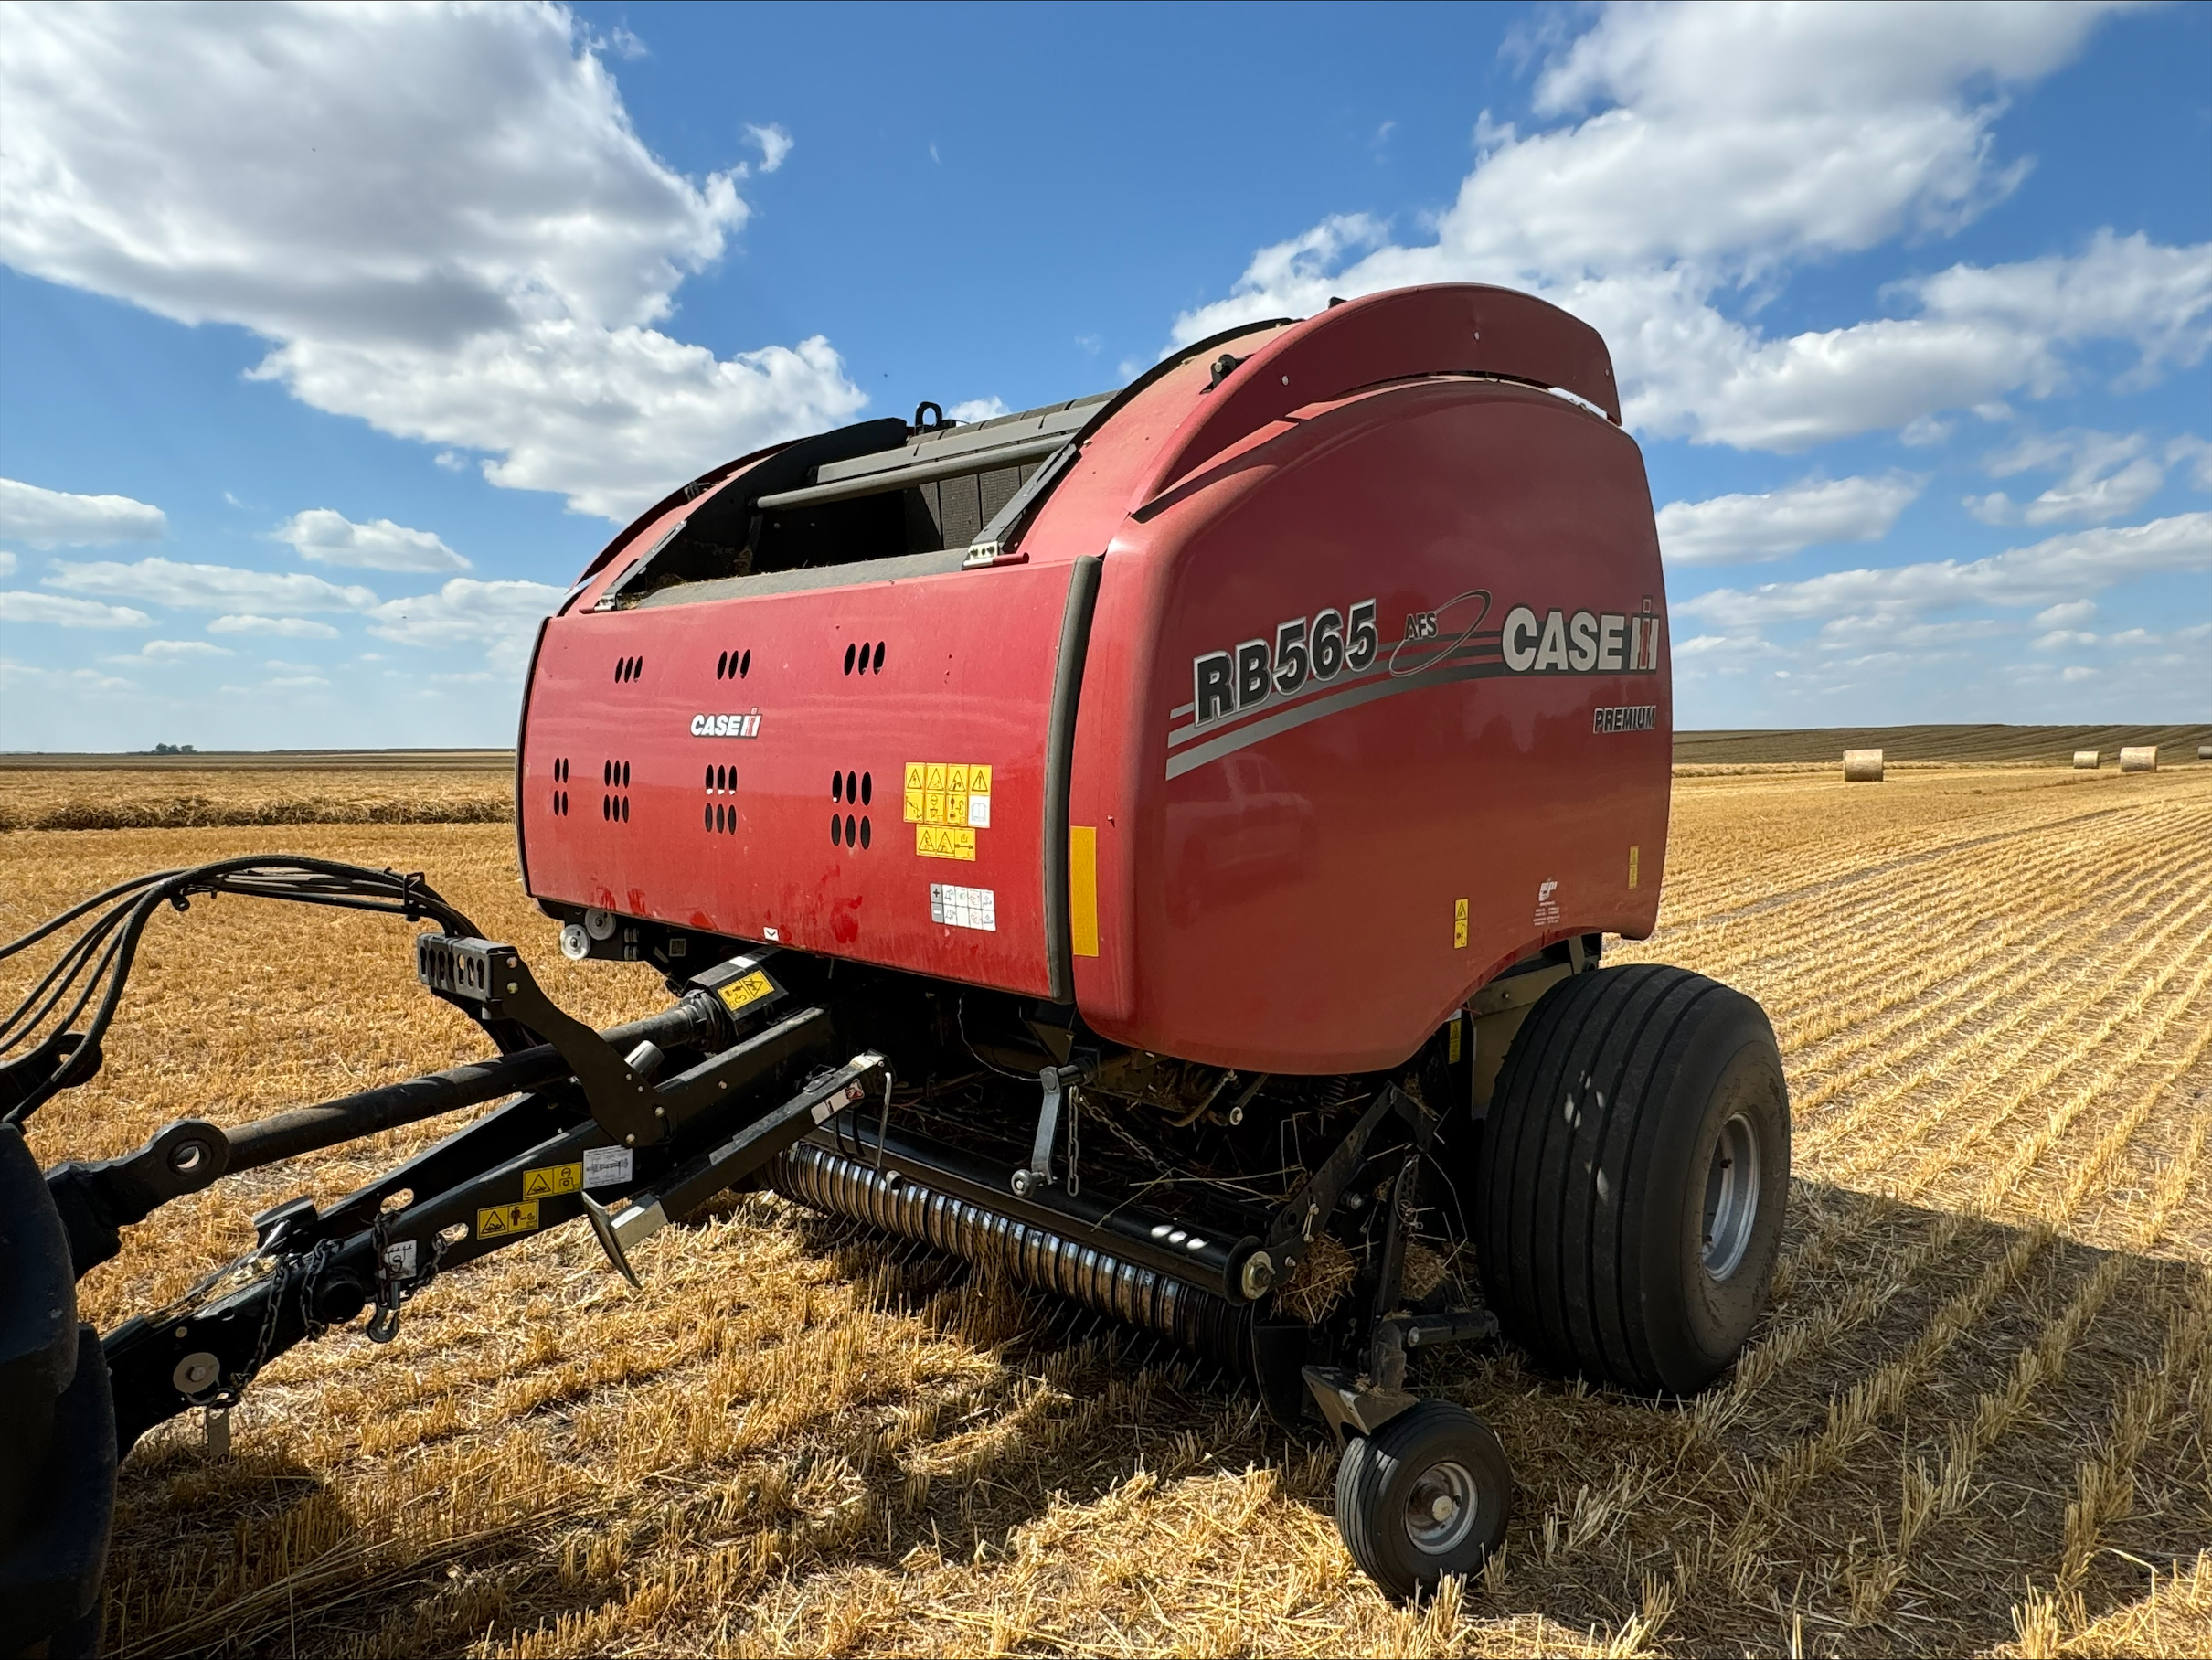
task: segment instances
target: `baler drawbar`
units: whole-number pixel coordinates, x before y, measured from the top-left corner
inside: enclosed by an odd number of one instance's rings
[[[58,958],[0,1028],[0,1413],[25,1431],[0,1443],[0,1595],[28,1653],[90,1652],[118,1462],[150,1427],[195,1407],[217,1428],[274,1355],[356,1320],[388,1341],[413,1299],[474,1259],[580,1218],[633,1284],[642,1242],[728,1190],[758,1187],[962,1260],[1211,1357],[1286,1426],[1337,1441],[1337,1525],[1358,1564],[1393,1596],[1475,1571],[1505,1535],[1514,1484],[1498,1441],[1456,1396],[1467,1346],[1511,1340],[1546,1367],[1654,1396],[1694,1393],[1730,1366],[1762,1312],[1789,1186],[1789,1107],[1771,1029],[1750,998],[1682,969],[1601,965],[1605,939],[1652,933],[1664,864],[1672,718],[1663,588],[1649,491],[1596,334],[1527,295],[1451,284],[1377,295],[1202,341],[1118,392],[962,427],[925,407],[742,457],[678,489],[616,537],[539,630],[516,744],[517,862],[565,956],[657,974],[674,1001],[649,1018],[594,1031],[546,995],[521,944],[491,940],[419,877],[285,856],[144,877],[75,905],[0,953],[53,944]],[[482,1027],[494,1057],[229,1127],[182,1119],[123,1158],[39,1165],[29,1147],[41,1105],[96,1076],[142,932],[160,911],[219,896],[356,908],[416,921],[416,978]],[[297,1197],[255,1218],[255,1245],[176,1302],[97,1335],[76,1320],[74,1283],[164,1203],[235,1175],[436,1117],[491,1109],[335,1204]]]

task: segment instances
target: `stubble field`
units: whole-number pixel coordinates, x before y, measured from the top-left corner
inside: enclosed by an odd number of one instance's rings
[[[1250,1399],[1145,1341],[1058,1319],[1042,1302],[761,1197],[724,1202],[644,1248],[642,1293],[610,1274],[587,1232],[548,1233],[434,1285],[383,1349],[350,1330],[274,1362],[236,1415],[227,1458],[181,1420],[144,1441],[125,1468],[107,1631],[117,1653],[2207,1653],[2212,1637],[2212,766],[2140,776],[1986,767],[1906,772],[1877,787],[1792,772],[1680,779],[1662,932],[1617,954],[1683,963],[1750,991],[1774,1016],[1794,1096],[1797,1185],[1771,1313],[1736,1372],[1690,1407],[1663,1407],[1534,1375],[1508,1353],[1459,1361],[1420,1380],[1486,1416],[1514,1458],[1522,1491],[1507,1548],[1481,1579],[1409,1611],[1387,1605],[1352,1569],[1330,1522],[1331,1449],[1267,1428]],[[98,1081],[47,1107],[31,1128],[41,1160],[120,1154],[174,1116],[232,1122],[474,1055],[473,1027],[415,988],[400,924],[223,899],[154,924]],[[248,851],[286,850],[421,870],[490,931],[523,944],[556,997],[601,1025],[661,1001],[646,974],[568,964],[517,888],[503,825],[375,823],[14,832],[0,836],[0,936],[126,875]],[[335,1197],[439,1133],[433,1124],[250,1176],[167,1208],[79,1289],[102,1325],[172,1296],[250,1241],[250,1214],[299,1192]],[[230,791],[328,794],[330,784],[280,775]]]

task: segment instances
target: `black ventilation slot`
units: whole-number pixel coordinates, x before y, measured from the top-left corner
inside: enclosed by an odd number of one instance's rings
[[[551,793],[551,810],[556,816],[568,816],[569,810],[569,795],[567,787],[569,772],[569,763],[566,757],[555,759],[552,769],[552,778],[555,787]]]
[[[633,684],[642,676],[644,667],[644,657],[641,656],[627,656],[617,659],[614,666],[612,677],[616,684]]]
[[[602,761],[602,819],[608,822],[626,824],[630,818],[631,807],[629,794],[631,777],[631,762],[612,759]]]
[[[843,655],[843,672],[847,676],[882,673],[886,659],[887,643],[879,641],[847,644]]]
[[[736,765],[718,764],[706,767],[703,777],[703,788],[707,798],[703,806],[703,829],[713,834],[733,834],[738,827],[739,811],[736,802],[728,798],[734,795],[739,786],[739,774]]]
[[[851,809],[870,807],[873,794],[872,771],[834,771],[830,793],[835,809],[830,816],[830,835],[833,845],[867,850],[872,846],[872,821],[866,812],[856,813]]]
[[[718,680],[735,678],[742,679],[749,676],[751,657],[750,648],[723,652],[718,658],[715,674]]]

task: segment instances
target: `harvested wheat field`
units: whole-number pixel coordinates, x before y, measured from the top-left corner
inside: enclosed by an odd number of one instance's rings
[[[1414,1377],[1489,1419],[1523,1483],[1507,1549],[1477,1581],[1398,1610],[1356,1574],[1330,1522],[1331,1447],[1268,1428],[1252,1400],[1160,1348],[762,1197],[725,1201],[644,1248],[645,1291],[629,1291],[580,1229],[541,1236],[426,1291],[385,1349],[351,1329],[281,1357],[238,1411],[228,1458],[182,1420],[143,1442],[124,1473],[107,1631],[121,1655],[739,1653],[2212,1653],[2212,767],[2144,776],[1994,768],[1912,771],[1871,789],[1823,771],[1680,779],[1663,931],[1619,955],[1675,961],[1739,984],[1772,1012],[1792,1080],[1798,1182],[1771,1312],[1736,1372],[1691,1407],[1663,1407],[1534,1375],[1508,1352]],[[475,1054],[474,1029],[415,987],[401,924],[223,899],[154,925],[98,1082],[57,1101],[31,1126],[42,1158],[119,1154],[173,1116],[238,1120]],[[648,974],[569,964],[519,891],[499,824],[18,831],[0,839],[0,925],[11,935],[68,900],[140,870],[274,849],[420,869],[489,931],[524,944],[553,995],[602,1025],[657,1004]],[[436,1133],[427,1125],[173,1204],[80,1288],[103,1324],[172,1295],[250,1241],[249,1213],[303,1191],[330,1198]]]

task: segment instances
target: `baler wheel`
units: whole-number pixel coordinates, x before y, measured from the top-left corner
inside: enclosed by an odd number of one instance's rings
[[[1791,1171],[1787,1090],[1770,1022],[1756,1001],[1711,979],[1667,965],[1632,965],[1569,976],[1540,999],[1508,1050],[1486,1123],[1475,1187],[1478,1255],[1486,1297],[1507,1335],[1552,1370],[1605,1380],[1639,1392],[1686,1395],[1703,1388],[1735,1361],[1764,1306],[1780,1240]]]
[[[1503,1539],[1514,1495],[1509,1463],[1494,1435],[1481,1420],[1457,1406],[1430,1399],[1420,1402],[1368,1435],[1352,1437],[1342,1454],[1335,1484],[1335,1514],[1340,1535],[1357,1563],[1389,1596],[1401,1599],[1433,1589],[1442,1576],[1475,1574]]]

